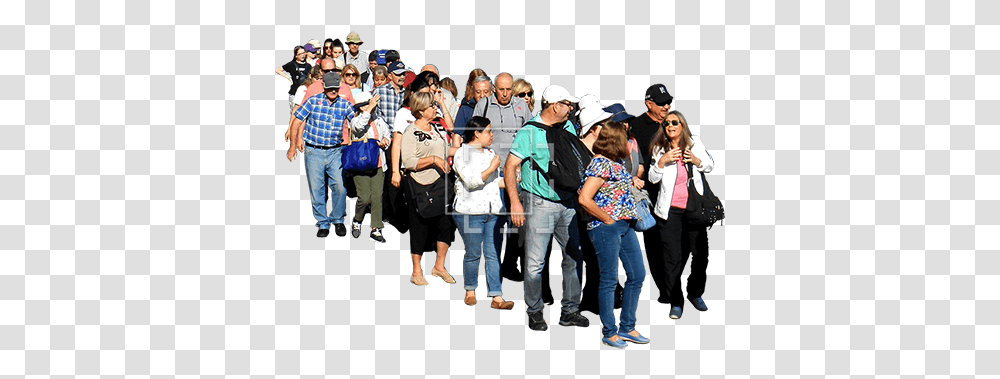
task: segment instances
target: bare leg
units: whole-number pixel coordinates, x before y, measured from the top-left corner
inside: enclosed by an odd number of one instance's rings
[[[449,246],[447,243],[441,242],[437,242],[437,256],[435,261],[434,270],[442,272],[447,272],[444,264]]]
[[[413,272],[411,276],[418,277],[423,275],[421,265],[421,261],[422,253],[411,253],[411,255],[413,266]]]

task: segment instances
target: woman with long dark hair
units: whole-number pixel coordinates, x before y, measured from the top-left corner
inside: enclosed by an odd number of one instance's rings
[[[698,137],[693,136],[684,115],[677,111],[670,111],[663,120],[650,145],[651,160],[649,178],[652,183],[662,182],[653,212],[659,227],[663,248],[660,252],[666,277],[655,281],[671,303],[670,319],[679,319],[683,313],[684,299],[680,278],[689,256],[692,254],[691,273],[687,281],[687,297],[699,311],[706,311],[707,307],[702,298],[705,288],[709,252],[706,227],[693,225],[685,220],[684,215],[688,198],[688,180],[693,181],[696,191],[703,193],[704,185],[699,172],[708,173],[714,168],[714,161]],[[657,252],[646,252],[651,265],[659,263]]]

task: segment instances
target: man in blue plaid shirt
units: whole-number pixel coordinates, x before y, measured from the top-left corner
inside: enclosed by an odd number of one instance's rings
[[[347,100],[338,96],[341,79],[337,72],[327,72],[323,78],[324,93],[318,94],[306,99],[294,114],[293,128],[295,137],[286,156],[291,160],[296,156],[296,150],[304,153],[306,171],[310,192],[314,216],[317,220],[317,237],[328,237],[331,223],[335,225],[337,236],[346,236],[344,221],[346,214],[346,191],[343,179],[341,162],[343,135],[344,129],[354,117],[353,105]],[[332,193],[332,208],[328,216],[326,213],[327,185]]]
[[[388,82],[381,86],[374,88],[372,92],[380,96],[380,101],[378,106],[373,114],[372,119],[381,119],[392,128],[397,111],[403,106],[405,74],[406,72],[405,66],[400,60],[387,64],[388,74]],[[392,171],[390,178],[390,183],[394,186],[398,188],[401,179],[401,175],[399,171],[400,163],[399,153],[400,155],[401,133],[393,133],[392,142],[390,167]]]

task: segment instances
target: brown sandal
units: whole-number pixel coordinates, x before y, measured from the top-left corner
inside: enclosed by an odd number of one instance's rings
[[[411,276],[410,281],[412,283],[419,286],[424,286],[429,285],[423,276]]]
[[[435,276],[442,278],[446,283],[454,284],[456,282],[453,278],[448,272],[444,271],[432,270],[432,275]]]
[[[491,302],[491,308],[496,309],[507,310],[511,310],[514,306],[514,302],[512,301],[504,301],[503,303]]]

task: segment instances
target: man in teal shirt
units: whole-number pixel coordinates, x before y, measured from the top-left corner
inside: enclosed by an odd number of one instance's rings
[[[510,198],[510,216],[514,226],[523,227],[525,252],[524,297],[527,307],[529,329],[547,331],[547,325],[542,315],[544,305],[541,294],[541,272],[548,242],[553,235],[562,248],[563,296],[561,304],[562,310],[559,325],[589,327],[589,320],[580,314],[581,284],[577,266],[582,263],[578,233],[570,233],[577,228],[577,217],[570,198],[562,198],[535,167],[548,169],[550,154],[545,130],[529,123],[516,133],[504,169],[505,188]],[[576,129],[567,119],[574,103],[580,101],[561,86],[551,85],[543,91],[541,113],[532,120],[551,127],[561,127],[576,135]],[[521,182],[517,182],[516,174],[517,166],[521,164]],[[518,194],[517,185],[523,190]]]

